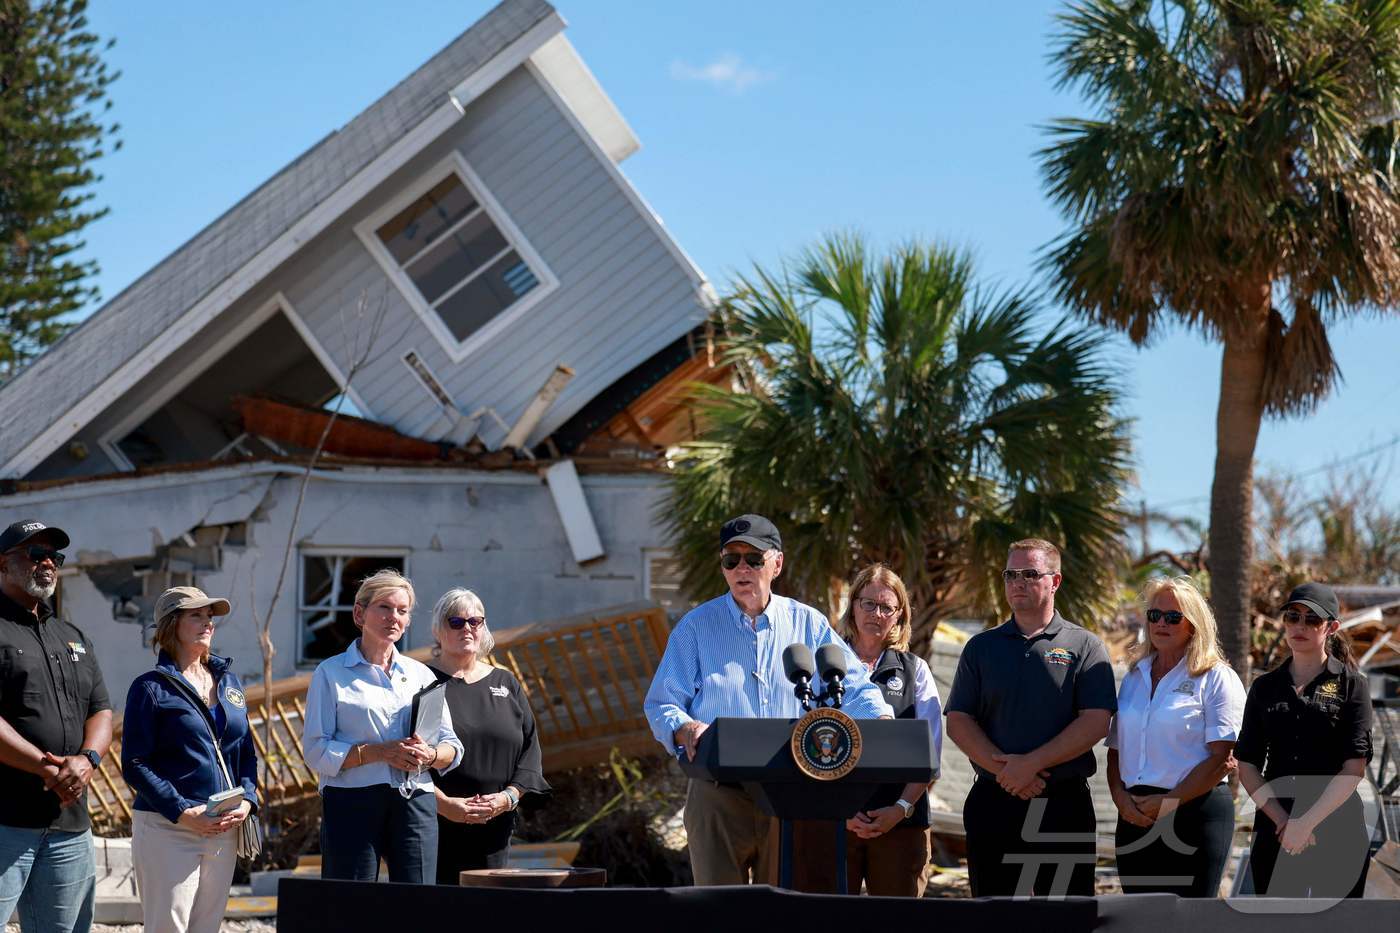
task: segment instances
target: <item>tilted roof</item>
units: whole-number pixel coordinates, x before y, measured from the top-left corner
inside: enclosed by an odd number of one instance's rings
[[[547,0],[504,0],[436,55],[339,130],[321,140],[113,298],[0,388],[0,465],[10,464],[38,435],[68,413],[194,306],[226,281],[447,101],[449,92],[535,26],[555,14]],[[45,405],[24,404],[22,400],[44,398]],[[69,436],[84,425],[74,421]]]

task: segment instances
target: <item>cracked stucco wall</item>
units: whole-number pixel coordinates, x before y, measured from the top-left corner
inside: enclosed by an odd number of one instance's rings
[[[91,567],[150,556],[200,526],[246,524],[246,542],[221,547],[217,568],[194,570],[196,586],[231,600],[235,610],[216,630],[215,651],[235,658],[235,670],[248,681],[262,680],[254,615],[265,616],[283,559],[290,562],[271,625],[275,645],[274,677],[288,677],[315,665],[298,665],[298,547],[364,552],[378,548],[407,551],[407,572],[415,582],[419,604],[405,642],[409,648],[431,644],[430,610],[439,595],[451,586],[467,586],[482,596],[492,627],[499,629],[644,600],[644,552],[667,544],[654,517],[664,481],[653,475],[583,476],[583,487],[608,555],[581,568],[574,562],[547,487],[534,475],[479,472],[347,469],[311,482],[291,553],[285,549],[300,476],[260,474],[248,468],[225,467],[192,474],[138,477],[81,484],[0,498],[0,521],[31,517],[65,529],[73,540],[63,578],[63,611],[93,642],[116,708],[121,710],[129,683],[152,664],[154,656],[142,639],[142,626],[116,621],[113,602],[86,574]]]

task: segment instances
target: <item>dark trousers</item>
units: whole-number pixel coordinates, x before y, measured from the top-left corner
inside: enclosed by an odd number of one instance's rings
[[[466,870],[499,869],[508,867],[511,836],[515,822],[515,812],[508,811],[483,824],[456,823],[438,817],[439,842],[436,883],[455,886],[460,884],[460,872]]]
[[[435,883],[437,872],[438,833],[435,795],[430,791],[419,791],[406,800],[395,786],[381,784],[362,788],[326,787],[322,789],[322,823],[320,837],[322,857],[322,879],[378,881],[380,858],[387,864],[390,882]]]
[[[1096,818],[1088,785],[1083,779],[1069,779],[1049,785],[1041,796],[1026,801],[1004,791],[993,778],[978,777],[963,805],[972,896],[1093,896],[1096,853]]]
[[[1359,898],[1363,896],[1369,861],[1369,836],[1361,800],[1355,793],[1313,831],[1317,842],[1296,856],[1281,851],[1275,824],[1260,811],[1255,815],[1255,834],[1250,857],[1250,869],[1256,896],[1307,898]],[[1287,812],[1306,810],[1293,799],[1280,799]]]
[[[1234,804],[1227,784],[1221,784],[1201,796],[1188,801],[1149,827],[1138,827],[1119,818],[1115,836],[1117,868],[1124,893],[1171,893],[1184,897],[1209,898],[1218,896],[1220,883],[1230,852],[1234,826]],[[1139,794],[1166,793],[1161,788],[1135,787],[1129,791]]]

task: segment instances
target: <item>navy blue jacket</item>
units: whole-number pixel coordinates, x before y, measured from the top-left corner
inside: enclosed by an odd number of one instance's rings
[[[228,788],[213,751],[210,732],[204,713],[159,672],[163,671],[181,678],[171,658],[162,650],[155,669],[139,676],[129,688],[123,721],[122,774],[135,794],[134,809],[158,812],[174,823],[184,810],[206,803],[209,797]],[[245,796],[256,810],[257,759],[247,715],[247,703],[240,680],[231,669],[231,659],[209,655],[208,664],[216,679],[216,696],[227,718],[221,744],[222,755],[235,781],[241,783]]]

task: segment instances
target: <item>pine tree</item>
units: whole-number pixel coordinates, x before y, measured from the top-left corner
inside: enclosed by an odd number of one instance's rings
[[[120,127],[105,122],[112,104],[105,91],[118,74],[109,72],[100,55],[112,46],[88,30],[85,0],[0,0],[0,379],[5,379],[61,336],[72,325],[61,318],[99,295],[91,281],[98,268],[96,260],[79,258],[84,245],[79,233],[107,211],[94,205],[93,184],[101,178],[91,168]]]

